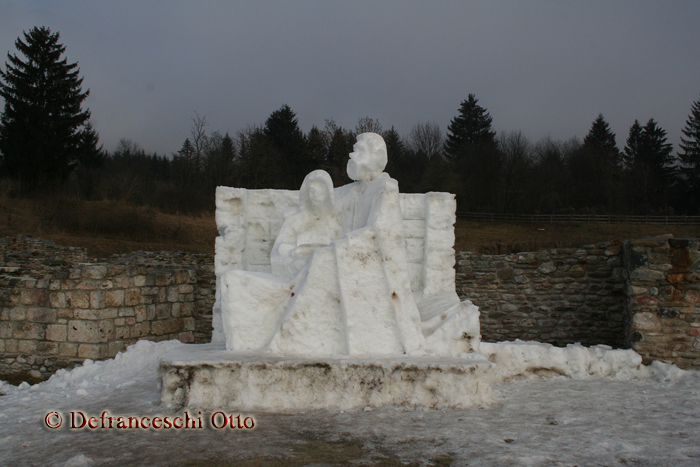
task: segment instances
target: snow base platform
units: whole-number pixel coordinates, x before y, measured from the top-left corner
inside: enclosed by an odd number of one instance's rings
[[[163,355],[160,360],[159,377],[161,399],[168,408],[231,409],[282,412],[316,409],[331,409],[344,410],[359,407],[375,407],[387,405],[438,408],[450,407],[462,408],[491,402],[493,397],[491,382],[491,363],[478,353],[470,354],[465,358],[400,357],[394,358],[351,358],[347,357],[318,359],[239,353],[225,350],[223,344],[191,344],[180,346]]]

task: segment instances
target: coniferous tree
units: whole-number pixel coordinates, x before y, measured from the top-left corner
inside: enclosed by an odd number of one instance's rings
[[[457,116],[452,119],[448,127],[447,139],[445,143],[445,154],[450,161],[460,180],[460,186],[457,195],[458,206],[460,210],[468,211],[485,210],[492,210],[496,208],[499,178],[500,162],[500,156],[495,138],[496,133],[492,128],[492,118],[485,108],[481,107],[473,94],[469,94],[468,99],[462,102]]]
[[[616,195],[616,186],[621,175],[622,165],[622,155],[616,144],[615,134],[611,130],[609,125],[602,114],[599,114],[592,124],[588,134],[584,139],[581,156],[585,159],[580,161],[589,166],[581,174],[586,174],[586,178],[581,178],[577,198],[589,207],[602,207],[609,211],[614,210],[618,207],[620,199]]]
[[[682,131],[686,138],[682,137],[680,146],[682,150],[678,155],[682,163],[681,174],[683,178],[686,197],[685,203],[690,210],[697,211],[700,205],[700,99],[692,104],[691,108],[691,112]]]
[[[250,126],[244,130],[238,133],[238,155],[235,177],[235,186],[251,189],[274,188],[280,188],[280,181],[283,177],[276,150],[262,128],[255,126]]]
[[[641,200],[646,196],[645,191],[647,174],[643,163],[642,165],[643,151],[643,128],[638,120],[635,120],[633,124],[630,128],[622,156],[623,160],[623,172],[625,203],[626,210],[632,209],[636,212],[643,212],[642,204]]]
[[[666,132],[651,118],[643,128],[636,119],[631,128],[624,151],[631,197],[630,202],[637,212],[647,213],[652,209],[664,209],[668,207],[670,190],[673,185],[675,177],[675,162],[671,154],[673,148],[666,141]]]
[[[387,146],[387,164],[385,172],[398,181],[400,190],[404,192],[405,179],[404,174],[411,169],[406,160],[406,152],[405,147],[398,133],[392,125],[391,129],[386,131],[381,134]]]
[[[35,27],[15,41],[15,46],[25,59],[9,54],[5,72],[0,69],[0,94],[5,100],[4,111],[0,120],[0,152],[2,156],[2,172],[34,187],[43,181],[64,180],[81,160],[87,165],[94,165],[100,160],[97,134],[89,124],[90,111],[80,109],[90,90],[83,92],[77,63],[68,64],[67,59],[61,57],[67,48],[58,42],[60,33],[53,33],[46,27]]]
[[[350,152],[352,152],[355,141],[355,136],[353,132],[347,130],[336,124],[333,119],[328,119],[325,123],[324,132],[328,141],[328,152],[322,167],[325,170],[330,174],[334,184],[337,187],[348,183],[351,181],[347,174],[347,164]]]
[[[306,157],[305,150],[306,145],[303,134],[299,128],[296,115],[289,106],[285,104],[280,109],[273,112],[265,123],[264,134],[269,140],[276,153],[276,158],[279,164],[284,179],[277,181],[275,188],[299,189],[304,178],[308,173],[316,168],[311,160]]]
[[[390,130],[385,131],[382,135],[387,146],[388,163],[384,171],[399,182],[399,190],[403,193],[412,193],[420,191],[421,183],[426,171],[428,163],[428,159],[424,152],[417,152],[407,147],[397,131],[392,125]]]
[[[320,167],[324,164],[328,150],[328,139],[325,132],[321,131],[318,127],[314,125],[306,136],[306,154],[310,161],[313,161],[313,165],[316,167]]]
[[[476,146],[496,146],[496,133],[492,128],[492,118],[484,107],[479,106],[474,94],[469,94],[468,99],[462,102],[459,111],[459,115],[452,119],[448,127],[447,139],[445,143],[445,151],[448,157],[453,159],[457,159],[467,156],[470,148]]]
[[[533,198],[532,205],[535,210],[546,213],[555,213],[558,208],[564,207],[566,192],[567,180],[564,159],[564,144],[547,137],[535,144],[533,151],[533,155],[535,168],[533,178]]]
[[[625,166],[628,170],[633,170],[635,162],[641,157],[643,141],[643,129],[638,120],[635,120],[633,124],[630,128],[629,133],[624,151],[623,158]]]
[[[207,176],[207,190],[213,193],[217,186],[231,184],[233,181],[233,168],[236,155],[235,145],[232,138],[227,132],[223,137],[219,132],[214,132],[209,138],[209,143],[207,146],[205,167]]]
[[[675,177],[675,161],[672,155],[672,145],[667,142],[666,131],[661,128],[654,119],[650,119],[644,127],[642,137],[642,159],[644,163],[648,168],[649,173],[647,191],[647,200],[652,207],[667,209],[669,203],[669,197],[671,188]]]

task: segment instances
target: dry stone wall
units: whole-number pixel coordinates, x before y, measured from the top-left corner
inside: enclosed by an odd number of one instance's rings
[[[624,347],[623,329],[625,313],[624,278],[620,245],[608,242],[575,249],[553,249],[536,252],[505,255],[482,255],[461,251],[457,255],[457,291],[463,299],[469,299],[480,308],[481,339],[494,342],[519,339],[546,342],[561,346],[576,342],[586,345],[605,344],[615,347]]]
[[[635,349],[646,361],[661,360],[687,368],[700,368],[700,240],[656,238],[628,241],[621,244],[603,243],[575,249],[557,249],[509,255],[483,255],[457,251],[456,286],[461,298],[471,300],[481,309],[481,331],[484,341],[535,340],[560,345],[577,342]],[[64,247],[29,237],[0,238],[0,380],[16,374],[26,379],[46,377],[60,367],[71,367],[87,359],[109,358],[138,339],[162,340],[176,338],[186,342],[209,343],[215,292],[214,255],[173,252],[137,252],[90,263],[85,248]]]
[[[698,239],[649,238],[624,242],[626,268],[628,273],[626,343],[643,356],[645,362],[656,360],[672,363],[684,368],[700,369],[700,243]]]
[[[5,246],[0,267],[0,378],[15,375],[42,378],[63,367],[71,367],[87,358],[96,359],[111,357],[139,339],[161,340],[178,339],[184,342],[195,342],[197,320],[206,335],[206,313],[198,314],[198,308],[209,308],[209,322],[213,301],[212,285],[207,283],[207,269],[213,270],[213,256],[208,254],[209,266],[196,267],[203,258],[175,258],[181,262],[176,264],[167,254],[144,253],[112,258],[109,262],[97,263],[80,262],[88,258],[85,251],[69,250],[63,256],[52,243],[26,238],[9,239],[1,244]]]

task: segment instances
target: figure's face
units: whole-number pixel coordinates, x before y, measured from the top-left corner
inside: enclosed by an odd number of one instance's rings
[[[359,140],[354,144],[352,153],[349,154],[350,158],[347,165],[347,171],[348,175],[351,179],[356,181],[369,179],[376,175],[372,167],[373,154],[367,142],[363,140]]]
[[[326,188],[322,182],[318,181],[310,182],[309,189],[309,197],[311,204],[314,209],[318,209],[321,208],[328,198],[328,194]]]

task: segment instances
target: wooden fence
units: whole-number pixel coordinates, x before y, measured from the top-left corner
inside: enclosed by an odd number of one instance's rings
[[[597,215],[575,214],[509,214],[489,213],[467,212],[457,212],[458,219],[489,222],[530,223],[544,224],[559,223],[599,223],[622,224],[655,224],[678,225],[700,225],[700,216],[665,216],[643,215]]]

